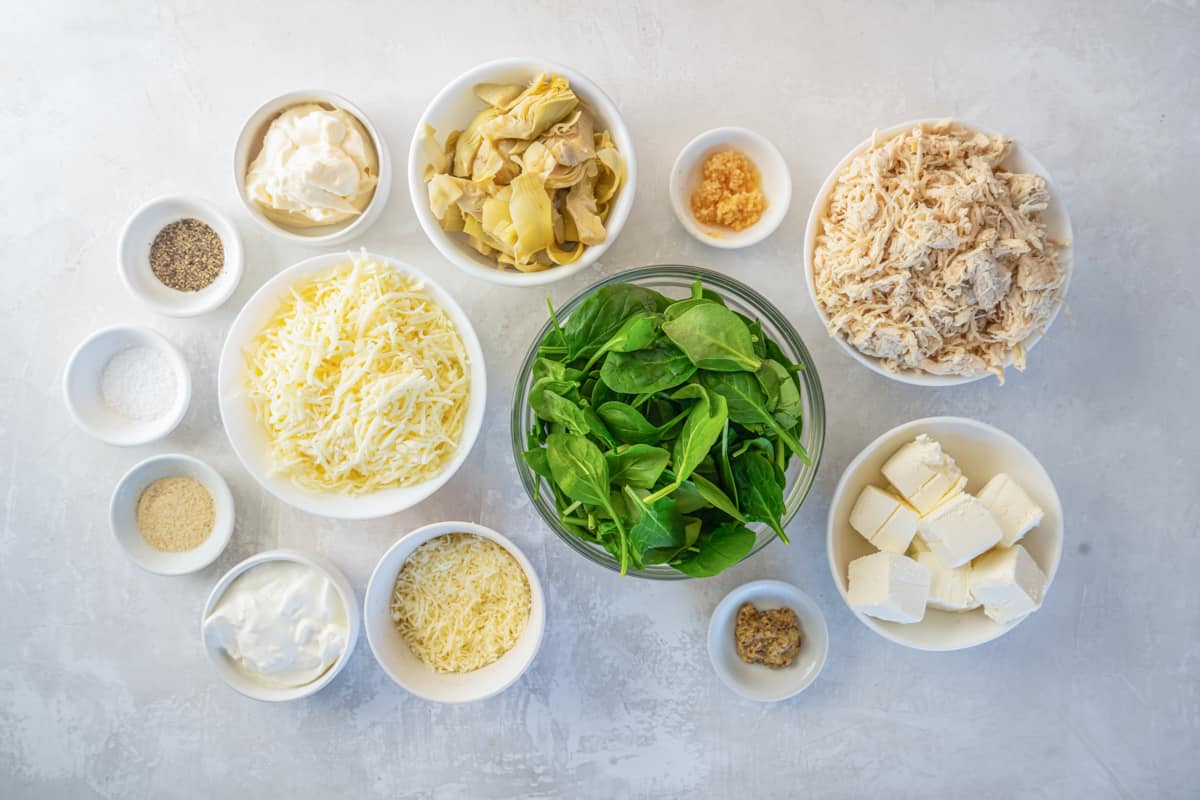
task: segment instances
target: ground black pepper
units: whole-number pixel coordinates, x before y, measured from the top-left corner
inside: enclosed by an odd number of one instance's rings
[[[186,218],[167,224],[156,236],[150,248],[150,266],[155,277],[167,287],[181,291],[197,291],[206,287],[215,281],[224,266],[224,249],[220,237],[210,226],[198,219]]]

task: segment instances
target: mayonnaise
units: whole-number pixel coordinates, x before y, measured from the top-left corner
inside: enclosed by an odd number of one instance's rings
[[[309,103],[288,109],[273,121],[264,137],[261,150],[250,166],[245,179],[246,195],[274,220],[288,225],[304,227],[338,223],[359,215],[371,201],[378,179],[378,159],[371,142],[360,122],[346,110]]]
[[[326,672],[345,650],[348,632],[347,612],[335,586],[324,574],[305,564],[283,560],[266,562],[250,568],[230,584],[203,625],[206,645],[224,653],[245,675],[264,686],[275,688],[294,688],[313,682]]]

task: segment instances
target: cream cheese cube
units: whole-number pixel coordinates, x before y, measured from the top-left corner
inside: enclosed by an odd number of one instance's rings
[[[940,444],[923,433],[895,453],[882,467],[882,473],[904,498],[922,515],[928,514],[941,504],[961,492],[967,481],[953,458],[943,451]]]
[[[949,568],[962,566],[999,543],[1002,538],[1001,529],[990,513],[977,498],[968,494],[959,494],[918,521],[918,531],[932,552]]]
[[[918,517],[915,511],[902,500],[889,493],[874,486],[866,486],[860,494],[851,512],[849,520],[851,526],[879,549],[900,554],[906,551],[916,532]]]
[[[985,614],[997,623],[1006,624],[1021,618],[1040,607],[1047,580],[1045,575],[1023,546],[1019,544],[1012,548],[998,548],[976,559],[972,567],[971,588],[973,596],[983,604]]]
[[[1023,488],[1004,472],[993,477],[978,495],[979,499],[990,512],[1000,526],[1003,536],[1001,544],[1005,547],[1012,547],[1028,532],[1040,524],[1044,516],[1043,510],[1033,502]]]
[[[848,602],[851,607],[865,614],[879,619],[902,623],[914,623],[923,620],[930,587],[931,577],[928,569],[910,558],[886,550],[853,560],[848,567]]]
[[[947,567],[931,552],[927,550],[916,554],[915,561],[929,569],[931,576],[931,583],[927,606],[946,611],[964,611],[976,608],[981,604],[973,597],[971,589],[972,568],[969,564],[954,568]]]

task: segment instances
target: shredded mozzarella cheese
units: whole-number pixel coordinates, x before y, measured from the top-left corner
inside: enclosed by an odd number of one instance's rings
[[[496,661],[513,647],[528,623],[532,598],[528,580],[519,563],[504,547],[489,539],[473,534],[448,534],[433,539],[416,548],[401,568],[393,588],[391,615],[397,628],[419,658],[439,673],[461,673],[476,670]]]
[[[259,422],[267,431],[273,468],[304,489],[361,494],[392,487],[412,486],[437,476],[455,453],[463,429],[470,388],[468,357],[459,333],[447,313],[431,299],[418,279],[362,254],[294,286],[248,351],[248,396]]]

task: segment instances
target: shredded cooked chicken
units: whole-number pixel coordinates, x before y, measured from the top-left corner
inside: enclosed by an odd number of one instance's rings
[[[1037,174],[1012,174],[1000,166],[1010,152],[1011,139],[974,132],[947,120],[910,130],[872,146],[853,160],[838,178],[822,222],[813,257],[816,296],[828,318],[827,329],[892,371],[917,371],[940,375],[973,376],[991,372],[1003,381],[1005,364],[1025,368],[1024,340],[1048,325],[1062,299],[1067,270],[1058,263],[1058,249],[1065,244],[1048,238],[1042,216],[1050,201],[1045,179]]]

